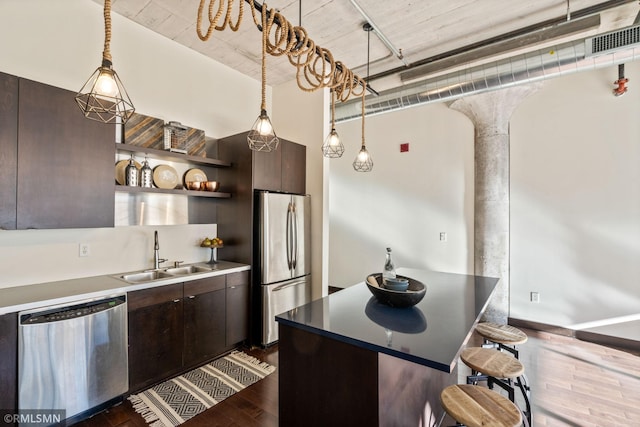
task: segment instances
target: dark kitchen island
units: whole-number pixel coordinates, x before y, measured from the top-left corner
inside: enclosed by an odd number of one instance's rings
[[[458,382],[457,361],[487,305],[499,279],[412,269],[398,269],[398,274],[419,280],[427,286],[426,295],[420,303],[410,308],[393,308],[380,304],[372,295],[363,282],[277,316],[279,324],[279,422],[281,426],[432,426],[438,424],[443,414],[438,395],[444,387]]]

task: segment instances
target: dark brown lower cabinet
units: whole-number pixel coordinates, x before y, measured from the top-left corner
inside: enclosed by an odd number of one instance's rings
[[[17,390],[18,384],[17,371],[18,373],[17,358],[18,345],[17,334],[18,329],[17,322],[17,313],[11,313],[0,316],[0,410],[17,411]]]
[[[226,342],[227,346],[232,346],[241,342],[248,338],[249,319],[249,271],[234,273],[227,275],[226,304]]]
[[[182,367],[183,343],[183,285],[181,283],[161,287],[131,292],[128,295],[129,373],[129,388],[131,392],[140,390],[178,372]]]
[[[215,277],[185,282],[184,287],[184,354],[183,363],[184,367],[191,367],[208,360],[223,352],[226,346],[225,339],[225,276],[215,276]]]
[[[233,348],[233,346],[247,338],[249,297],[249,275],[246,271],[189,281],[182,283],[137,291],[128,293],[129,369],[129,392],[135,392],[169,378],[174,375],[200,365]]]

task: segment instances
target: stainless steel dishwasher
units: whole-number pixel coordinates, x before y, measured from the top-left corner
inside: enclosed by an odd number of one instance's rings
[[[104,407],[108,403],[128,391],[127,336],[127,312],[126,295],[118,295],[105,298],[79,301],[71,304],[46,307],[19,312],[19,347],[18,352],[19,392],[18,405],[20,410],[38,410],[65,409],[67,419],[81,419]]]

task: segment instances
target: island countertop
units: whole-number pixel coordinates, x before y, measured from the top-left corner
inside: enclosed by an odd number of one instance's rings
[[[467,343],[499,280],[494,278],[403,268],[399,268],[397,274],[421,281],[427,288],[426,295],[420,303],[410,308],[392,308],[378,302],[363,282],[277,316],[276,320],[280,323],[376,352],[382,353],[449,373],[453,370],[460,352]]]

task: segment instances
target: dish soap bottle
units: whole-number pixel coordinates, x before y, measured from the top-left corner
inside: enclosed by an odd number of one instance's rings
[[[391,254],[392,251],[391,248],[386,248],[387,253],[386,254],[386,258],[382,275],[383,281],[383,282],[388,278],[396,278],[396,274],[394,265]]]

